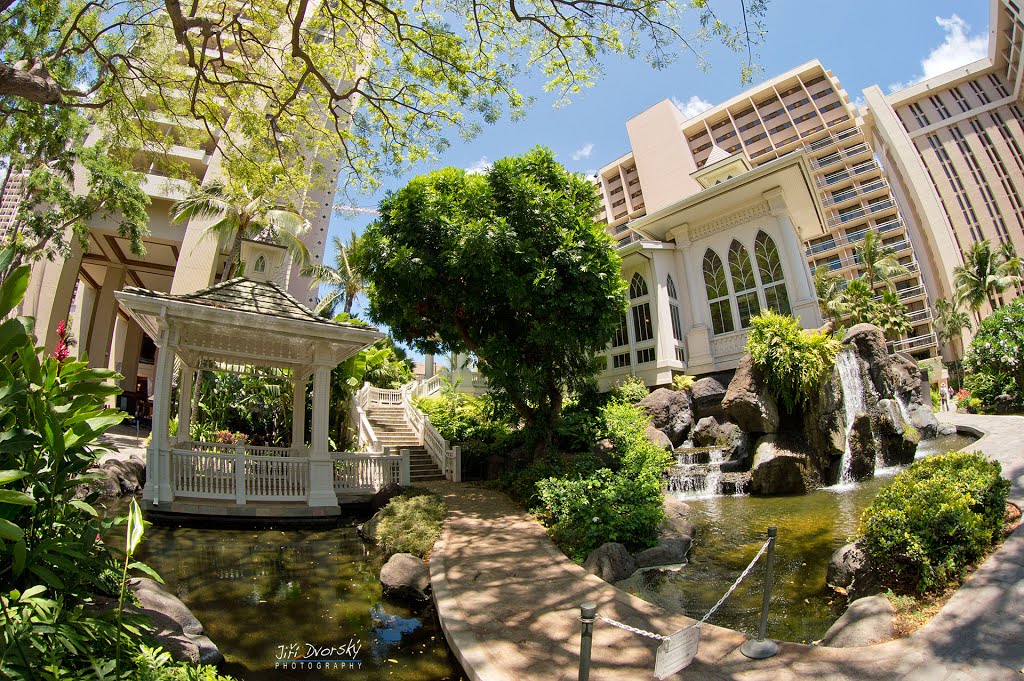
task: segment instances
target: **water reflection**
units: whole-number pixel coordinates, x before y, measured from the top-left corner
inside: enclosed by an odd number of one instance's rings
[[[774,583],[769,620],[769,636],[776,639],[808,642],[820,638],[842,611],[846,603],[836,601],[823,582],[831,554],[855,534],[861,513],[892,477],[880,477],[850,486],[842,491],[831,488],[800,496],[774,497],[727,496],[685,502],[691,507],[690,518],[698,530],[687,565],[675,572],[651,570],[619,584],[621,588],[672,611],[700,618],[710,609],[749,563],[765,540],[768,526],[778,527]],[[763,560],[710,621],[752,635],[756,634],[762,594]],[[952,436],[923,442],[919,450],[919,456],[968,446],[974,438]]]
[[[417,611],[382,598],[378,576],[384,556],[360,540],[353,527],[324,530],[219,530],[154,527],[148,529],[141,558],[164,576],[168,586],[195,614],[229,661],[223,670],[243,680],[318,679],[432,681],[463,679],[462,672],[452,663],[432,605]],[[320,659],[358,659],[360,664],[327,664],[318,669],[281,670],[279,659],[311,654]]]

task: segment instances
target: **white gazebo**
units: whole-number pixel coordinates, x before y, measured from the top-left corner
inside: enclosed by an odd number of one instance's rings
[[[388,482],[404,482],[408,475],[407,455],[382,453],[331,453],[328,442],[328,417],[331,371],[343,361],[385,336],[372,327],[324,320],[287,293],[278,282],[285,251],[277,245],[245,241],[242,254],[248,274],[190,294],[173,295],[132,287],[116,293],[117,300],[157,344],[153,416],[152,442],[148,450],[144,503],[149,510],[167,514],[317,517],[335,515],[339,510],[339,499],[350,500],[369,495]],[[190,398],[197,370],[252,372],[255,367],[269,367],[293,385],[293,420],[290,447],[260,447],[190,441]],[[180,366],[178,432],[173,438],[168,431],[175,359]],[[313,379],[311,442],[305,442],[306,385]]]

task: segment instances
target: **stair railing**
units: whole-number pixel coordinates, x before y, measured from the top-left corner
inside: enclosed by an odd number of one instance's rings
[[[356,392],[351,401],[351,410],[352,422],[356,424],[357,436],[357,447],[360,451],[373,452],[382,452],[383,448],[367,416],[367,410],[371,401],[371,391],[378,390],[368,383],[364,383],[363,387]]]
[[[452,447],[431,424],[428,416],[416,407],[413,399],[438,392],[442,385],[439,375],[425,381],[414,381],[400,388],[401,401],[406,419],[416,435],[418,441],[430,455],[435,465],[439,468],[446,479],[455,482],[461,482],[461,447]]]

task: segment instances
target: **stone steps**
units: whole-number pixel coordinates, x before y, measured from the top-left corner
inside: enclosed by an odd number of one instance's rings
[[[415,432],[406,420],[404,408],[373,406],[367,411],[367,417],[381,445],[396,453],[403,449],[409,450],[410,481],[415,483],[436,480],[443,480],[444,477],[430,455],[418,441]]]

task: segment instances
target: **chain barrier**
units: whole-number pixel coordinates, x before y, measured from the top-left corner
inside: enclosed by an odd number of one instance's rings
[[[698,627],[707,622],[732,594],[743,580],[747,577],[771,543],[771,538],[765,542],[752,560],[726,592],[718,601],[699,621],[687,628]],[[596,618],[606,623],[637,635],[657,640],[666,641],[671,640],[669,636],[665,636],[625,624],[604,616],[598,613]]]

